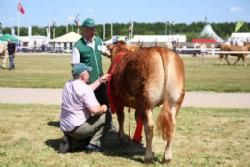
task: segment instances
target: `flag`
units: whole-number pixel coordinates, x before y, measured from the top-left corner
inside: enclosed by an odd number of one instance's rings
[[[21,4],[19,0],[18,5],[18,10],[23,16],[25,13],[25,12],[24,8]]]
[[[80,21],[79,14],[78,13],[74,20],[75,23],[78,27],[80,23]]]
[[[236,32],[243,26],[244,22],[242,21],[238,21],[236,24],[235,28],[235,32]]]

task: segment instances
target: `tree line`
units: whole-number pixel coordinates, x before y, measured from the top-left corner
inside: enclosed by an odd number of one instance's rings
[[[187,41],[191,41],[193,38],[197,38],[204,27],[206,23],[202,22],[194,22],[190,24],[180,23],[172,24],[161,22],[149,23],[133,22],[133,35],[161,35],[178,34],[187,36]],[[237,22],[226,22],[224,23],[211,23],[211,25],[217,34],[224,39],[228,39],[235,30],[235,26]],[[73,24],[69,24],[68,28],[64,25],[57,26],[51,27],[51,39],[53,36],[53,27],[55,30],[55,37],[58,37],[67,33],[67,28],[69,33],[71,31],[77,32],[77,26]],[[129,29],[130,23],[112,23],[113,31],[113,35],[129,35]],[[32,26],[32,35],[42,35],[46,37],[47,33],[48,26],[42,27],[36,26]],[[111,24],[105,24],[105,39],[102,40],[107,40],[111,38]],[[245,22],[241,28],[240,28],[239,32],[250,32],[250,23]],[[28,36],[28,27],[20,27],[19,32],[20,36]],[[99,24],[96,31],[98,36],[103,37],[103,25]],[[3,34],[6,33],[11,33],[11,27],[4,27],[2,30]],[[17,27],[14,27],[16,33],[17,31]]]

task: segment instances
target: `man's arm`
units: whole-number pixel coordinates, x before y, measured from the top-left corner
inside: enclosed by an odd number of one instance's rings
[[[80,63],[80,55],[79,50],[75,47],[73,47],[71,58],[71,65],[75,65],[74,64]]]
[[[110,76],[110,74],[104,74],[104,75],[94,82],[89,85],[94,91],[97,87],[98,87],[103,83],[107,82]]]
[[[103,105],[91,107],[89,108],[89,112],[90,111],[92,116],[99,115],[107,111],[107,107],[105,104]]]

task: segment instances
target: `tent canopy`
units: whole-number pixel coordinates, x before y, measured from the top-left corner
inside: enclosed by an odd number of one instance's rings
[[[203,29],[200,34],[199,37],[209,37],[215,40],[217,41],[215,42],[223,42],[224,40],[215,33],[211,25],[209,24],[207,24]]]
[[[5,34],[2,36],[0,36],[0,41],[8,41],[9,40],[13,42],[17,42],[19,40],[17,38],[9,34]]]
[[[81,35],[77,33],[73,32],[69,32],[69,33],[63,35],[59,37],[52,39],[50,42],[66,43],[68,43],[73,42],[71,43],[78,41],[81,37]]]

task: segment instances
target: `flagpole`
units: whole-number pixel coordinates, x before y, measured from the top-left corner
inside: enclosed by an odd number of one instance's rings
[[[105,40],[105,21],[103,24],[103,40]]]
[[[113,35],[113,22],[111,20],[111,39]]]
[[[68,33],[68,21],[66,19],[66,33]]]
[[[19,32],[20,22],[20,17],[19,19],[20,15],[19,10],[17,10],[17,14],[18,28],[18,35],[17,33],[18,37],[18,46],[19,44],[19,39],[20,33],[19,35],[20,30]],[[19,4],[19,0],[17,0],[18,6]]]

